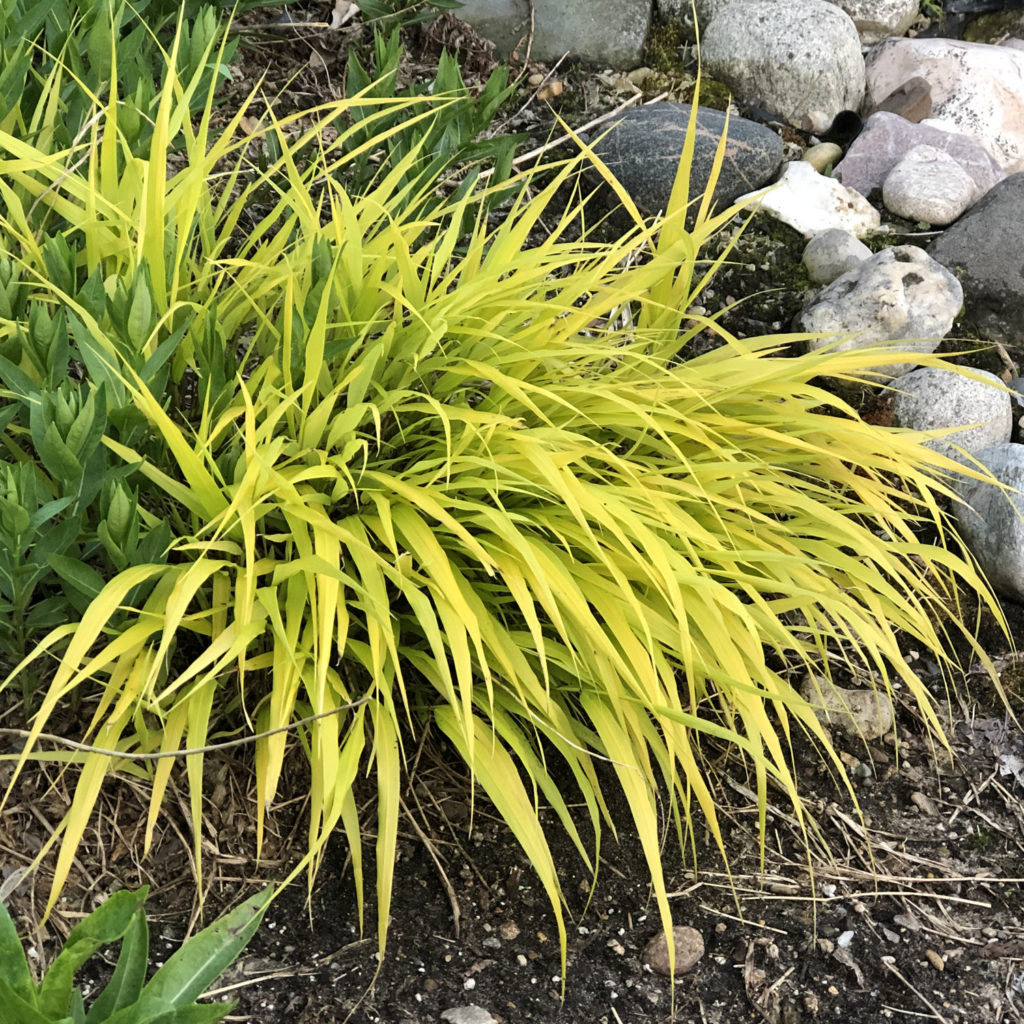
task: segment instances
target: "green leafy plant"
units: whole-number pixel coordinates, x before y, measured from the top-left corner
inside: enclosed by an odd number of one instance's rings
[[[406,28],[416,24],[431,20],[441,11],[456,11],[465,5],[459,0],[355,0],[365,20],[374,23],[375,28],[384,31],[400,28]]]
[[[237,46],[237,39],[227,40],[216,62],[210,61],[223,37],[224,23],[217,5],[192,1],[182,4],[159,0],[58,0],[43,4],[27,0],[0,0],[0,126],[48,147],[65,148],[80,136],[99,96],[105,96],[114,77],[123,103],[122,130],[136,148],[145,147],[157,89],[156,76],[166,57],[160,42],[181,23],[175,61],[177,73],[185,82],[197,78],[203,83],[198,92],[201,105],[206,83],[229,77],[228,67]],[[258,6],[250,0],[242,8]]]
[[[3,1019],[10,1024],[136,1024],[161,1021],[165,1024],[211,1024],[222,1019],[235,1005],[227,1003],[207,1004],[196,1002],[209,985],[236,959],[256,931],[272,897],[274,888],[269,886],[190,938],[146,981],[149,937],[144,905],[149,889],[116,892],[72,929],[62,949],[38,984],[34,982],[13,922],[5,906],[0,902],[0,998],[3,1004]],[[74,976],[99,948],[120,941],[121,947],[112,977],[87,1009],[81,989],[74,986]]]
[[[790,668],[828,672],[835,656],[872,668],[885,688],[899,682],[938,731],[929,693],[900,654],[901,634],[948,665],[942,619],[962,583],[999,610],[972,565],[948,548],[918,539],[922,524],[949,536],[936,471],[954,466],[907,433],[869,425],[818,381],[859,377],[893,360],[892,348],[790,355],[791,335],[739,340],[690,309],[724,259],[702,264],[699,250],[737,211],[711,212],[709,190],[686,225],[693,122],[667,215],[652,227],[586,145],[577,160],[524,170],[499,187],[515,191],[495,223],[485,213],[498,185],[451,193],[421,175],[426,135],[355,192],[343,184],[364,153],[384,149],[411,122],[429,123],[452,99],[355,97],[241,133],[244,105],[215,137],[209,124],[213,93],[193,125],[188,96],[170,73],[159,99],[148,157],[128,161],[115,100],[103,109],[86,152],[47,153],[0,132],[1,231],[34,301],[65,317],[72,361],[84,367],[72,412],[102,388],[107,398],[102,448],[125,467],[140,521],[170,525],[166,559],[118,568],[76,621],[54,627],[0,685],[43,663],[52,664],[12,784],[53,717],[76,692],[90,715],[83,737],[92,751],[57,754],[82,766],[72,806],[59,831],[51,904],[61,889],[106,774],[117,767],[145,774],[134,755],[162,753],[152,772],[147,844],[162,804],[176,752],[205,747],[211,730],[242,722],[256,731],[257,844],[278,789],[292,726],[311,765],[308,864],[314,872],[329,834],[345,830],[361,905],[364,853],[352,782],[361,770],[377,778],[376,875],[379,944],[385,946],[407,743],[430,727],[449,740],[525,850],[551,900],[565,953],[562,895],[537,803],[551,806],[588,866],[598,855],[578,834],[555,764],[574,778],[598,843],[610,820],[593,760],[605,758],[628,799],[664,922],[670,921],[656,799],[660,788],[684,849],[695,849],[695,816],[725,851],[704,757],[707,742],[732,744],[751,764],[764,834],[770,779],[806,822],[788,752],[794,730],[812,735],[842,774],[842,765],[808,705],[790,684]],[[587,195],[572,186],[586,166],[605,177],[635,225],[610,243],[573,233],[592,221]],[[28,219],[33,208],[60,216],[75,263],[75,290],[53,277]],[[327,133],[362,108],[406,116],[353,146],[370,119]],[[202,820],[203,753],[185,758],[193,821]],[[679,353],[702,329],[719,332],[723,346],[684,362]],[[29,454],[23,405],[3,435]],[[260,169],[245,154],[266,138],[280,154]],[[180,126],[185,161],[169,169],[165,142]],[[15,322],[0,325],[0,344],[23,343]],[[97,267],[104,297],[77,279]]]
[[[382,101],[374,107],[356,106],[346,113],[356,124],[358,130],[346,134],[345,152],[354,156],[348,175],[351,188],[363,192],[378,175],[397,165],[407,166],[406,178],[398,186],[408,185],[420,193],[424,184],[442,182],[457,169],[459,176],[458,192],[464,196],[472,190],[481,167],[487,166],[492,186],[488,199],[491,206],[503,196],[496,187],[505,182],[511,173],[515,149],[525,135],[501,135],[481,140],[502,104],[511,96],[515,88],[508,84],[509,67],[499,64],[477,95],[471,92],[464,82],[456,58],[442,51],[434,80],[425,85],[398,90],[397,82],[403,49],[398,30],[386,34],[375,30],[373,73],[361,63],[355,50],[349,53],[346,76],[346,94]],[[386,106],[386,101],[420,95],[436,96],[446,101],[431,118],[403,125],[405,114],[401,106]],[[416,159],[410,162],[405,158],[415,151]],[[372,145],[376,139],[384,145]]]

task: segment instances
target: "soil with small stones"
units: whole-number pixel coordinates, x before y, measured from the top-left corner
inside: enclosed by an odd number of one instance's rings
[[[671,982],[645,966],[643,948],[661,927],[643,852],[612,777],[605,780],[618,835],[602,834],[597,880],[556,823],[548,830],[565,898],[566,960],[564,978],[557,920],[520,847],[479,793],[474,804],[460,764],[437,735],[423,736],[423,754],[405,792],[386,954],[378,960],[373,884],[367,884],[362,931],[346,843],[332,839],[310,893],[300,881],[279,895],[247,950],[217,983],[215,997],[239,1001],[228,1019],[261,1024],[420,1024],[462,1007],[478,1006],[495,1020],[610,1024],[673,1021],[709,1024],[910,1021],[991,1024],[1024,1020],[1024,736],[966,650],[955,694],[946,690],[935,667],[908,649],[944,711],[951,751],[936,751],[910,700],[898,700],[896,732],[869,745],[834,736],[854,792],[846,791],[818,749],[794,736],[793,755],[800,792],[813,819],[795,821],[788,798],[770,788],[765,847],[758,843],[757,782],[730,752],[707,750],[718,767],[714,782],[728,864],[700,820],[681,851],[673,828],[666,829],[661,857],[675,923],[698,929],[707,950],[694,969]],[[74,923],[115,889],[148,883],[154,967],[201,923],[183,778],[174,777],[149,857],[141,860],[146,790],[123,776],[107,788],[58,906],[32,947],[38,964],[50,960]],[[203,835],[203,919],[210,920],[295,865],[305,845],[305,779],[294,765],[258,864],[254,859],[252,764],[245,751],[231,759],[208,755]],[[798,246],[786,229],[755,223],[701,302],[738,336],[783,332],[804,301]],[[49,878],[42,870],[12,889],[16,873],[43,845],[66,809],[67,783],[53,767],[22,777],[0,819],[0,883],[22,935],[40,920]],[[234,83],[237,96],[269,65],[268,93],[296,107],[340,96],[346,46],[358,36],[288,28],[287,35],[260,32]],[[620,75],[558,70],[575,123],[610,107],[628,90]],[[978,632],[983,646],[997,661],[1011,706],[1021,711],[1024,671],[999,630],[983,616]],[[507,124],[543,140],[551,115],[528,102]],[[429,78],[432,39],[426,35],[403,69],[409,80]],[[90,992],[108,976],[114,961],[98,959],[80,974]],[[1024,609],[1009,607],[1011,633],[1024,639]],[[372,829],[373,793],[359,792],[365,827]],[[363,835],[367,879],[373,879],[372,830]],[[292,17],[315,22],[323,14],[296,6]],[[249,23],[249,32],[277,16],[273,9]],[[581,812],[580,831],[589,849],[594,839]],[[10,780],[10,763],[0,763],[0,787]],[[476,49],[478,71],[487,71],[487,52]]]

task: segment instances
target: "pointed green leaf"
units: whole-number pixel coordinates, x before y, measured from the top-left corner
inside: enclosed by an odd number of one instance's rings
[[[72,929],[61,951],[44,978],[39,991],[38,1004],[41,1011],[53,1017],[64,1016],[67,1012],[71,1002],[73,975],[98,948],[121,938],[129,928],[134,914],[146,898],[148,886],[135,891],[123,890],[113,894],[91,914]]]
[[[148,964],[149,933],[144,910],[141,906],[136,912],[122,940],[122,945],[114,972],[110,980],[93,1002],[86,1016],[86,1024],[99,1024],[106,1021],[114,1012],[132,1005],[137,1001],[144,985]]]
[[[5,905],[0,901],[0,970],[11,992],[25,1001],[34,1001],[34,987],[29,967],[13,921]]]
[[[153,998],[165,1000],[177,1008],[195,1001],[202,993],[239,954],[257,929],[274,891],[273,885],[266,888],[185,942],[157,972],[144,988],[141,1001]]]

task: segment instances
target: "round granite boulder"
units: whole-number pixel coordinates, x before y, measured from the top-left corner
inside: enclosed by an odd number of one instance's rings
[[[595,151],[621,183],[643,213],[654,216],[667,208],[683,149],[691,108],[688,104],[658,103],[625,111],[613,128],[595,144]],[[726,150],[714,194],[718,206],[722,207],[741,195],[759,188],[773,179],[781,164],[783,155],[783,141],[771,129],[735,115],[729,119]],[[719,140],[725,130],[725,113],[709,108],[698,108],[695,146],[690,172],[690,197],[698,197],[706,191]]]

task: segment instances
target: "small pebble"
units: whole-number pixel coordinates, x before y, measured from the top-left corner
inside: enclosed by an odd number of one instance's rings
[[[689,926],[678,926],[673,928],[674,956],[675,974],[681,974],[692,970],[705,953],[704,941],[699,931]],[[666,933],[662,931],[646,944],[641,961],[650,966],[652,971],[664,975],[671,975],[673,962],[670,958]]]
[[[915,791],[910,798],[912,803],[923,813],[930,816],[937,815],[937,810],[932,800],[925,794],[919,791]]]

